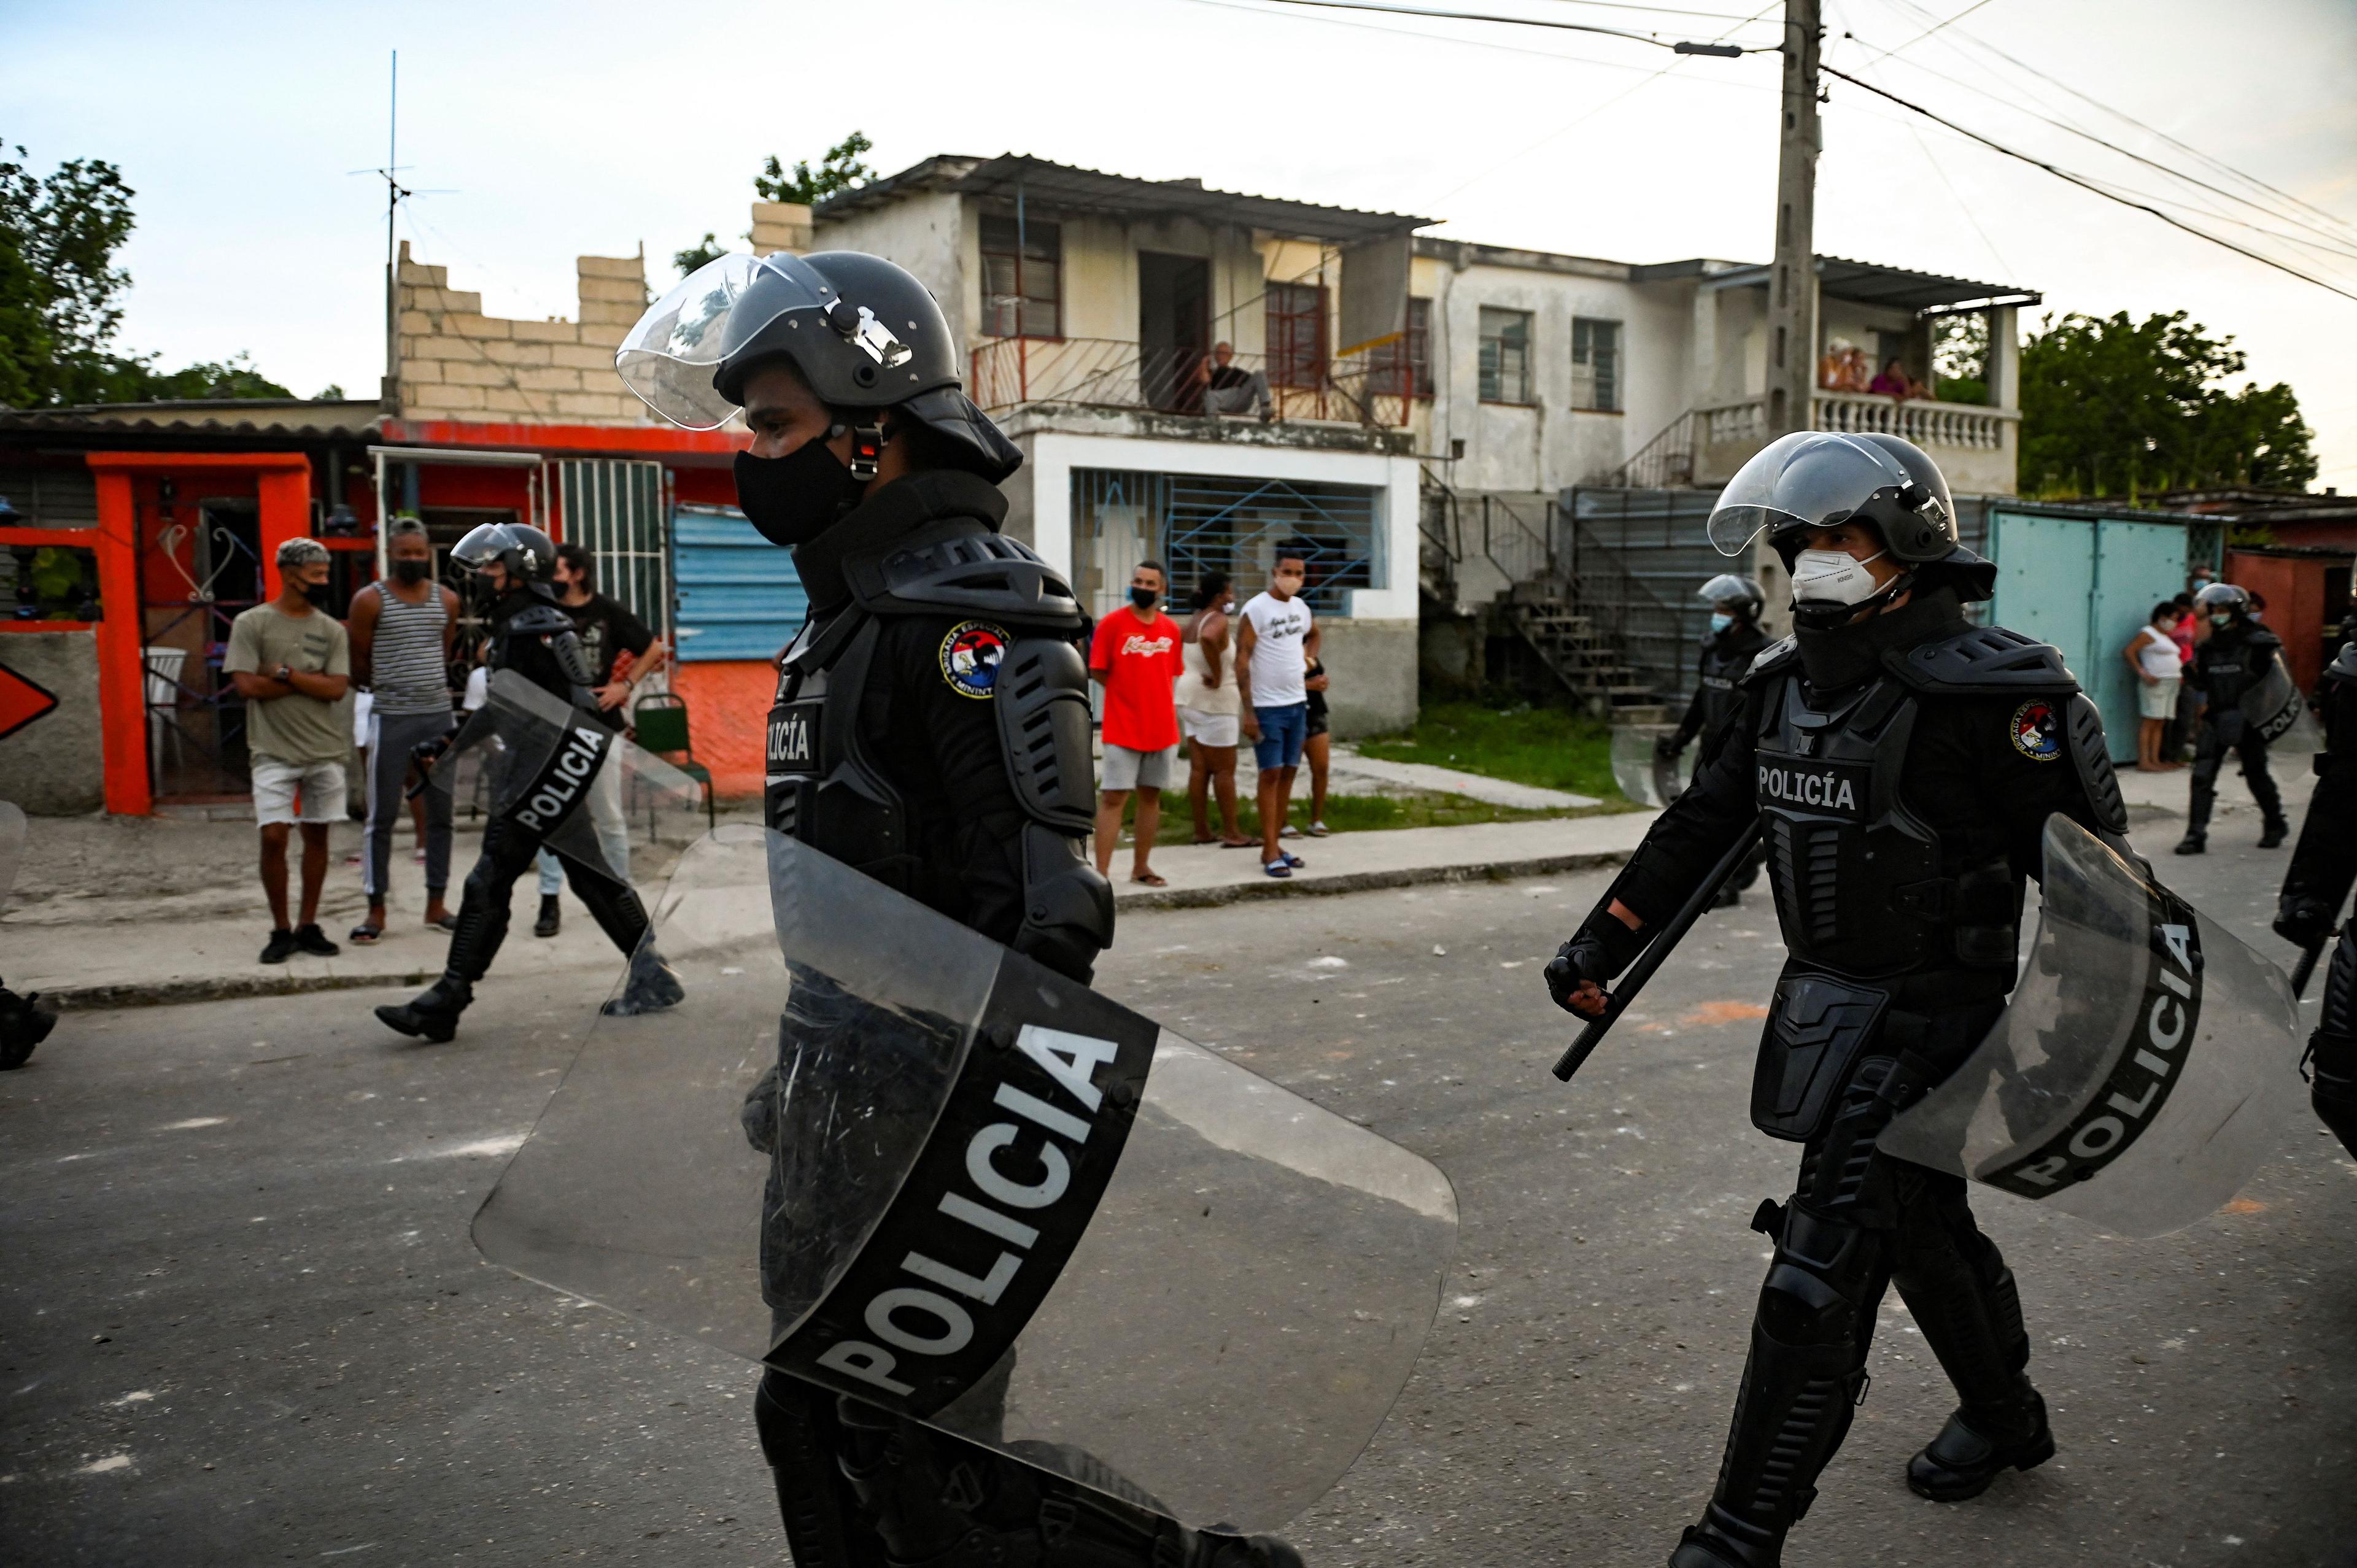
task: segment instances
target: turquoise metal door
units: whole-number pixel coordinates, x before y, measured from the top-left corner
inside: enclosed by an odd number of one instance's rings
[[[2137,682],[2121,654],[2157,602],[2171,598],[2179,589],[2186,575],[2187,534],[2183,524],[2106,519],[2093,525],[2097,538],[2092,618],[2093,645],[2087,667],[2073,666],[2099,705],[2115,760],[2133,760],[2139,721]]]
[[[1990,542],[1998,569],[1997,587],[1990,614],[1994,623],[2060,648],[2073,674],[2085,683],[2091,673],[2091,614],[2096,571],[2096,529],[2089,521],[1992,510],[1989,519]]]
[[[807,598],[788,551],[769,543],[735,508],[682,504],[673,508],[672,531],[679,658],[687,662],[770,660],[793,638],[807,616]]]

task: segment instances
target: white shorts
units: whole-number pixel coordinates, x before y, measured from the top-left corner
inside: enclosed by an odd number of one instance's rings
[[[1177,711],[1184,739],[1214,747],[1234,747],[1241,742],[1240,716],[1234,714],[1210,714],[1180,706]]]
[[[2163,678],[2150,684],[2138,682],[2139,714],[2142,718],[2151,720],[2169,720],[2175,716],[2181,678]]]
[[[1176,746],[1152,751],[1139,751],[1107,743],[1103,749],[1101,789],[1109,791],[1169,788]]]
[[[343,820],[347,811],[347,786],[344,764],[335,761],[300,765],[256,756],[251,762],[252,793],[258,825],[295,823],[325,824]]]

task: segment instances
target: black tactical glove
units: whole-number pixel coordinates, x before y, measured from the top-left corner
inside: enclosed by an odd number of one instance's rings
[[[412,747],[410,753],[412,760],[421,772],[427,772],[449,749],[455,731],[417,744]]]
[[[1552,1000],[1566,1011],[1574,1011],[1570,998],[1583,982],[1591,981],[1601,986],[1629,967],[1649,944],[1646,936],[1630,929],[1606,908],[1592,914],[1572,939],[1565,943],[1543,972]]]
[[[1654,746],[1654,754],[1657,759],[1663,761],[1674,761],[1684,749],[1684,742],[1681,736],[1674,735],[1665,735],[1657,738]]]
[[[2273,923],[2273,931],[2292,944],[2304,950],[2319,946],[2331,934],[2332,907],[2311,896],[2287,893],[2280,898],[2278,913]]]

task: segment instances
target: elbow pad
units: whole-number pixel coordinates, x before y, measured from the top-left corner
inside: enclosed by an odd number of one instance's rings
[[[1022,829],[1023,921],[1010,946],[1016,950],[1083,984],[1090,983],[1095,956],[1112,943],[1114,915],[1114,893],[1110,884],[1084,859],[1080,842],[1044,823],[1027,822]]]
[[[1032,822],[1076,838],[1092,830],[1096,804],[1091,743],[1091,719],[1085,663],[1069,642],[1047,637],[1025,636],[1016,639],[1005,654],[994,683],[995,705],[1003,751],[1017,801]]]

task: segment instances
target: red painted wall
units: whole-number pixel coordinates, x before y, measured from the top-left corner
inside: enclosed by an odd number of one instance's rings
[[[767,661],[715,661],[675,664],[669,679],[672,689],[687,702],[695,758],[712,771],[716,796],[737,799],[758,798],[764,788],[766,721],[775,696],[777,673]]]
[[[2311,690],[2323,667],[2323,631],[2329,618],[2324,603],[2325,572],[2330,562],[2318,558],[2270,556],[2229,550],[2226,559],[2224,580],[2263,596],[2267,602],[2264,622],[2283,640],[2287,666],[2301,691]]]

